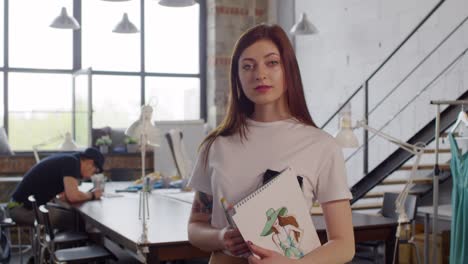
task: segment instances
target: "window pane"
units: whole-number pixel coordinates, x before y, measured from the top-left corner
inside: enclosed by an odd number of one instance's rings
[[[155,3],[154,0],[145,0],[145,70],[151,72],[176,73],[199,73],[199,4],[188,7],[178,8],[165,7]]]
[[[82,33],[83,47],[83,66],[87,67],[91,67],[95,70],[134,71],[140,71],[140,33],[132,34],[121,34],[111,32],[122,18],[124,12],[128,13],[129,20],[139,28],[140,24],[139,1],[132,1],[115,3],[106,1],[96,1],[82,1],[82,20],[83,28]],[[153,2],[152,4],[158,4]]]
[[[198,78],[184,78],[162,77],[146,77],[146,89],[145,94],[146,98],[146,102],[155,105],[155,111],[153,115],[155,120],[195,120],[200,119],[200,82]]]
[[[2,73],[0,73],[0,108],[0,127],[3,127],[4,125],[4,89],[3,82],[4,74]]]
[[[90,128],[89,116],[90,112],[89,111],[90,107],[89,82],[88,84],[89,74],[77,74],[74,78],[75,87],[74,85],[75,114],[75,142],[82,146],[91,146],[90,136],[91,126]]]
[[[57,68],[72,69],[72,30],[57,29],[49,27],[54,18],[60,14],[62,5],[66,8],[69,15],[73,15],[72,0],[50,0],[46,1],[20,0],[14,1],[9,1],[10,11],[9,17],[10,21],[9,29],[10,39],[10,44],[9,48],[10,54],[10,66],[15,67],[40,68]]]
[[[4,37],[4,1],[0,1],[0,66],[2,66],[5,64],[3,63],[4,57],[3,49]],[[2,125],[0,126],[3,126],[3,122]]]
[[[98,75],[93,75],[93,91],[92,95],[93,107],[93,128],[100,128],[108,125],[113,128],[126,128],[139,117],[141,101],[140,77],[134,76],[120,76]]]
[[[31,150],[33,145],[39,144],[66,132],[71,132],[72,124],[71,116],[72,102],[71,75],[67,74],[49,74],[27,73],[10,73],[9,78],[9,136],[13,150]],[[40,147],[40,149],[56,149],[61,142],[59,141]]]

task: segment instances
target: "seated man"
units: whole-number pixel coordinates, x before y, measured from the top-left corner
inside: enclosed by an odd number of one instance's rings
[[[105,159],[103,155],[95,148],[88,148],[83,152],[51,155],[34,166],[26,173],[14,192],[9,203],[7,205],[11,218],[17,223],[23,225],[33,225],[34,221],[34,215],[31,205],[28,200],[29,195],[34,195],[36,199],[38,206],[47,203],[58,195],[64,200],[72,203],[100,199],[103,190],[95,190],[91,192],[82,192],[78,189],[79,179],[88,179],[97,172],[102,172]],[[50,215],[53,226],[67,228],[74,225],[62,218],[65,216],[51,210]]]

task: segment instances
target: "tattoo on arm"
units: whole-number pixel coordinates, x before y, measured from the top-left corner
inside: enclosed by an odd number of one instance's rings
[[[197,192],[197,198],[193,204],[192,211],[192,212],[197,213],[211,214],[212,213],[213,203],[213,197],[202,192]]]

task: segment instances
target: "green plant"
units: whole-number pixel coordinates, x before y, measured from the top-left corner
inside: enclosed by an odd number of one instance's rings
[[[96,145],[99,146],[103,145],[104,146],[108,146],[112,144],[112,140],[111,139],[108,135],[103,135],[105,136],[102,136],[96,140]]]
[[[137,140],[135,138],[131,137],[127,137],[124,139],[124,143],[127,144],[137,144]]]

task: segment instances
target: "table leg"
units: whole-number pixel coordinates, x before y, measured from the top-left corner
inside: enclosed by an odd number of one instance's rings
[[[396,242],[395,239],[396,227],[393,227],[391,232],[392,236],[388,238],[385,242],[385,262],[386,264],[399,263],[398,259],[399,257],[399,253],[398,248],[395,242]],[[394,259],[393,260],[394,252],[396,249],[396,253],[395,262]]]
[[[145,260],[146,260],[145,264],[160,264],[161,262],[159,258],[159,254],[156,248],[150,248],[148,252],[144,254],[145,256]]]
[[[429,214],[425,214],[424,219],[424,264],[428,264],[429,262],[429,223]]]

